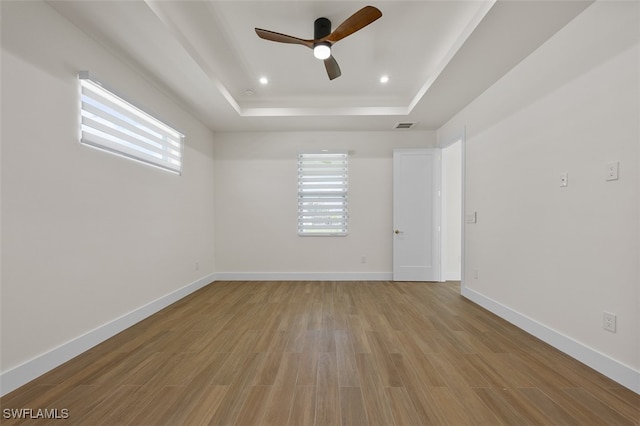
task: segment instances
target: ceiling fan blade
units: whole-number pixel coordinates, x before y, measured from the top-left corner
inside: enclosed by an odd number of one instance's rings
[[[255,29],[256,34],[261,38],[266,40],[284,43],[297,44],[303,45],[310,48],[313,48],[314,40],[307,40],[271,31],[257,28]]]
[[[325,38],[325,40],[334,43],[348,36],[370,24],[382,16],[382,12],[374,6],[366,6],[355,13],[336,28],[330,35]]]
[[[340,76],[341,76],[341,71],[339,66],[337,62],[333,56],[330,56],[330,57],[324,60],[325,67],[328,75],[329,79],[332,80]]]

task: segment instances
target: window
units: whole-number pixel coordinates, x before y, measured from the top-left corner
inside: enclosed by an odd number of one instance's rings
[[[150,164],[181,175],[182,161],[182,148],[184,136],[172,128],[132,105],[106,89],[99,83],[91,79],[87,72],[80,72],[79,76],[81,88],[81,143],[88,145],[122,156]]]
[[[347,234],[347,219],[348,155],[346,151],[321,151],[315,152],[299,153],[298,158],[298,234],[304,236],[343,236]]]

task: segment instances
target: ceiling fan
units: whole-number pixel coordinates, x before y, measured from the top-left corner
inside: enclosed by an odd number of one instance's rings
[[[341,72],[337,62],[331,53],[331,48],[333,44],[363,28],[370,24],[382,16],[381,11],[375,7],[371,6],[365,6],[347,19],[332,32],[330,20],[324,17],[316,19],[314,23],[314,40],[303,39],[263,29],[255,28],[256,33],[260,38],[271,41],[294,44],[299,44],[313,49],[315,58],[323,60],[329,79],[332,80],[340,76]]]

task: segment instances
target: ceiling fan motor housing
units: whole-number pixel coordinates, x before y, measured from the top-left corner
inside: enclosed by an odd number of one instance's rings
[[[315,20],[314,25],[314,39],[319,39],[329,35],[331,32],[331,23],[329,19],[322,17]]]
[[[315,20],[314,25],[314,39],[318,40],[331,34],[331,23],[329,19],[323,17]],[[324,60],[328,59],[331,54],[331,43],[328,41],[321,41],[319,42],[314,42],[314,55],[317,59]]]

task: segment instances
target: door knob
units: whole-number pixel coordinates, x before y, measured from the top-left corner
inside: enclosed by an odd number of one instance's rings
[[[393,232],[396,234],[400,234],[403,233],[403,232],[397,229]]]

